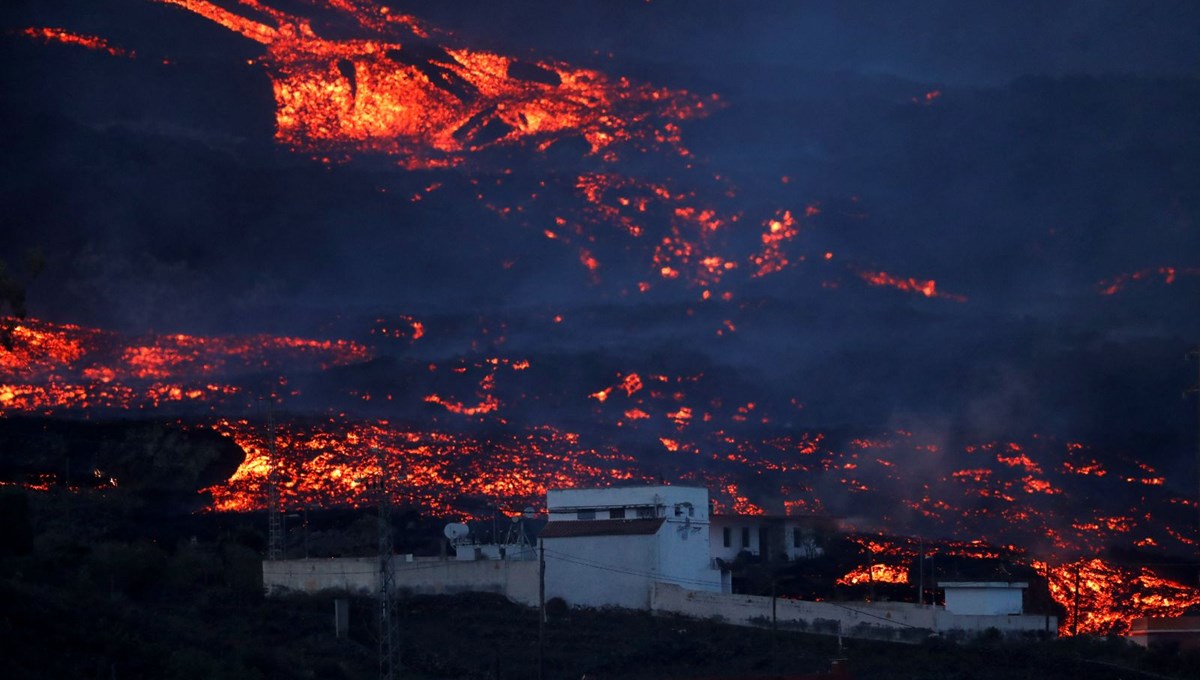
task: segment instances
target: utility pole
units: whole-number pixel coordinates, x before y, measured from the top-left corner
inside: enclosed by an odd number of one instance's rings
[[[1197,382],[1185,391],[1185,395],[1196,395],[1197,409],[1197,436],[1196,447],[1197,483],[1197,537],[1200,538],[1200,345],[1198,345],[1186,354],[1187,359],[1197,358]],[[1197,556],[1200,557],[1200,547],[1197,547]],[[1200,581],[1200,575],[1198,575],[1198,581]]]
[[[1073,638],[1078,634],[1079,614],[1079,602],[1080,572],[1081,568],[1077,562],[1075,569],[1075,577],[1073,597],[1073,609],[1071,630]]]
[[[924,562],[924,558],[923,537],[919,537],[919,547],[918,570],[919,576],[918,599],[918,603],[923,607],[925,603],[924,600],[924,572],[923,568]]]
[[[267,450],[269,470],[267,484],[267,497],[269,530],[268,537],[268,561],[276,561],[282,559],[284,554],[283,545],[284,540],[283,521],[281,514],[280,476],[279,472],[280,462],[277,455],[272,403],[268,405],[267,424]]]
[[[392,557],[393,547],[390,523],[390,502],[388,461],[384,449],[375,449],[380,472],[378,487],[379,579],[378,599],[379,621],[379,680],[396,680],[398,650],[395,635],[395,612],[393,599],[394,573]]]
[[[545,680],[545,661],[544,657],[546,613],[545,606],[545,574],[546,568],[544,539],[539,539],[539,608],[538,647],[538,680]]]

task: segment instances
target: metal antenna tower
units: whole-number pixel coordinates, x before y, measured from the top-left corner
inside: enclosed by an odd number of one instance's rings
[[[268,520],[269,524],[268,547],[267,560],[274,561],[282,559],[284,538],[280,488],[279,461],[277,456],[273,410],[269,404],[267,423],[268,462],[269,468],[267,487]]]
[[[378,606],[379,614],[379,680],[394,680],[397,674],[398,658],[398,645],[396,640],[395,613],[393,598],[394,580],[394,571],[392,559],[393,547],[390,520],[389,468],[386,452],[376,447],[375,451],[380,471],[378,491],[379,571]]]

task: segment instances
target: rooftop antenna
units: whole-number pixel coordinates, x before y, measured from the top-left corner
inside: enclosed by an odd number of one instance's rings
[[[532,544],[529,538],[526,528],[526,523],[536,517],[536,513],[533,507],[525,507],[520,515],[516,515],[512,516],[510,526],[504,543],[508,546],[516,547],[518,554],[524,554],[527,549],[532,548]]]
[[[273,400],[268,403],[267,424],[267,454],[269,470],[267,484],[267,497],[269,532],[268,537],[268,549],[267,560],[272,561],[282,560],[284,553],[284,538],[280,486],[279,461],[277,456],[275,430],[273,415]]]
[[[379,578],[378,600],[379,622],[379,680],[395,680],[398,662],[398,647],[396,643],[395,614],[393,595],[394,584],[393,547],[390,523],[390,500],[388,460],[385,451],[380,448],[375,448],[380,474],[378,486]]]

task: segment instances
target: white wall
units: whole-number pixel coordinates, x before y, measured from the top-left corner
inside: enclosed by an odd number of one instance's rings
[[[546,551],[546,598],[560,597],[572,606],[615,606],[645,610],[649,610],[651,584],[659,576],[657,560],[658,540],[657,535],[624,535],[620,536],[591,536],[544,539]]]
[[[483,560],[471,561],[424,559],[408,562],[401,555],[393,558],[396,592],[431,595],[465,592],[489,592],[501,594],[518,603],[534,606],[538,603],[538,563],[534,561]],[[263,561],[264,586],[269,593],[292,591],[314,593],[327,589],[341,590],[362,595],[374,595],[378,588],[378,558],[336,558],[330,559]]]
[[[753,519],[749,517],[733,520],[724,516],[721,520],[713,522],[710,526],[709,537],[712,557],[722,559],[728,562],[734,560],[739,553],[745,550],[757,555],[759,551],[758,523]],[[743,548],[742,537],[742,531],[744,527],[750,529],[749,546]],[[724,531],[727,527],[730,531],[730,543],[728,547],[724,546]]]
[[[958,614],[977,615],[997,615],[1018,614],[1023,611],[1023,588],[944,587],[946,611]]]
[[[780,627],[832,634],[840,632],[845,636],[918,642],[935,632],[952,637],[968,637],[993,627],[1005,633],[1042,632],[1054,636],[1057,631],[1057,617],[1033,615],[966,616],[953,614],[939,607],[926,607],[909,603],[819,602],[779,599],[775,603],[775,614]],[[689,591],[670,584],[655,584],[652,594],[652,611],[706,619],[716,618],[737,625],[770,626],[772,619],[772,598],[768,597]]]
[[[709,526],[704,522],[685,517],[669,517],[657,535],[660,574],[659,581],[679,585],[687,589],[719,592],[723,589],[720,571],[713,566]]]

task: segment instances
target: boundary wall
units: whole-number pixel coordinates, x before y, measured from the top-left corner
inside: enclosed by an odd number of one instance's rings
[[[400,555],[392,557],[396,593],[416,595],[440,595],[467,592],[487,592],[500,594],[517,603],[535,607],[538,602],[538,565],[536,561],[516,560],[477,560],[473,561],[445,560],[438,558],[412,559]],[[379,563],[376,557],[263,561],[263,585],[268,593],[302,592],[311,594],[326,590],[335,590],[364,595],[374,595],[378,589]]]
[[[698,619],[713,619],[737,625],[767,627],[860,638],[916,643],[936,634],[953,639],[969,638],[994,628],[1004,635],[1057,635],[1058,617],[1026,614],[1012,615],[961,615],[950,613],[941,607],[922,606],[912,603],[816,602],[746,595],[726,594],[687,590],[671,584],[655,583],[652,593],[651,608],[654,613],[676,614]]]

